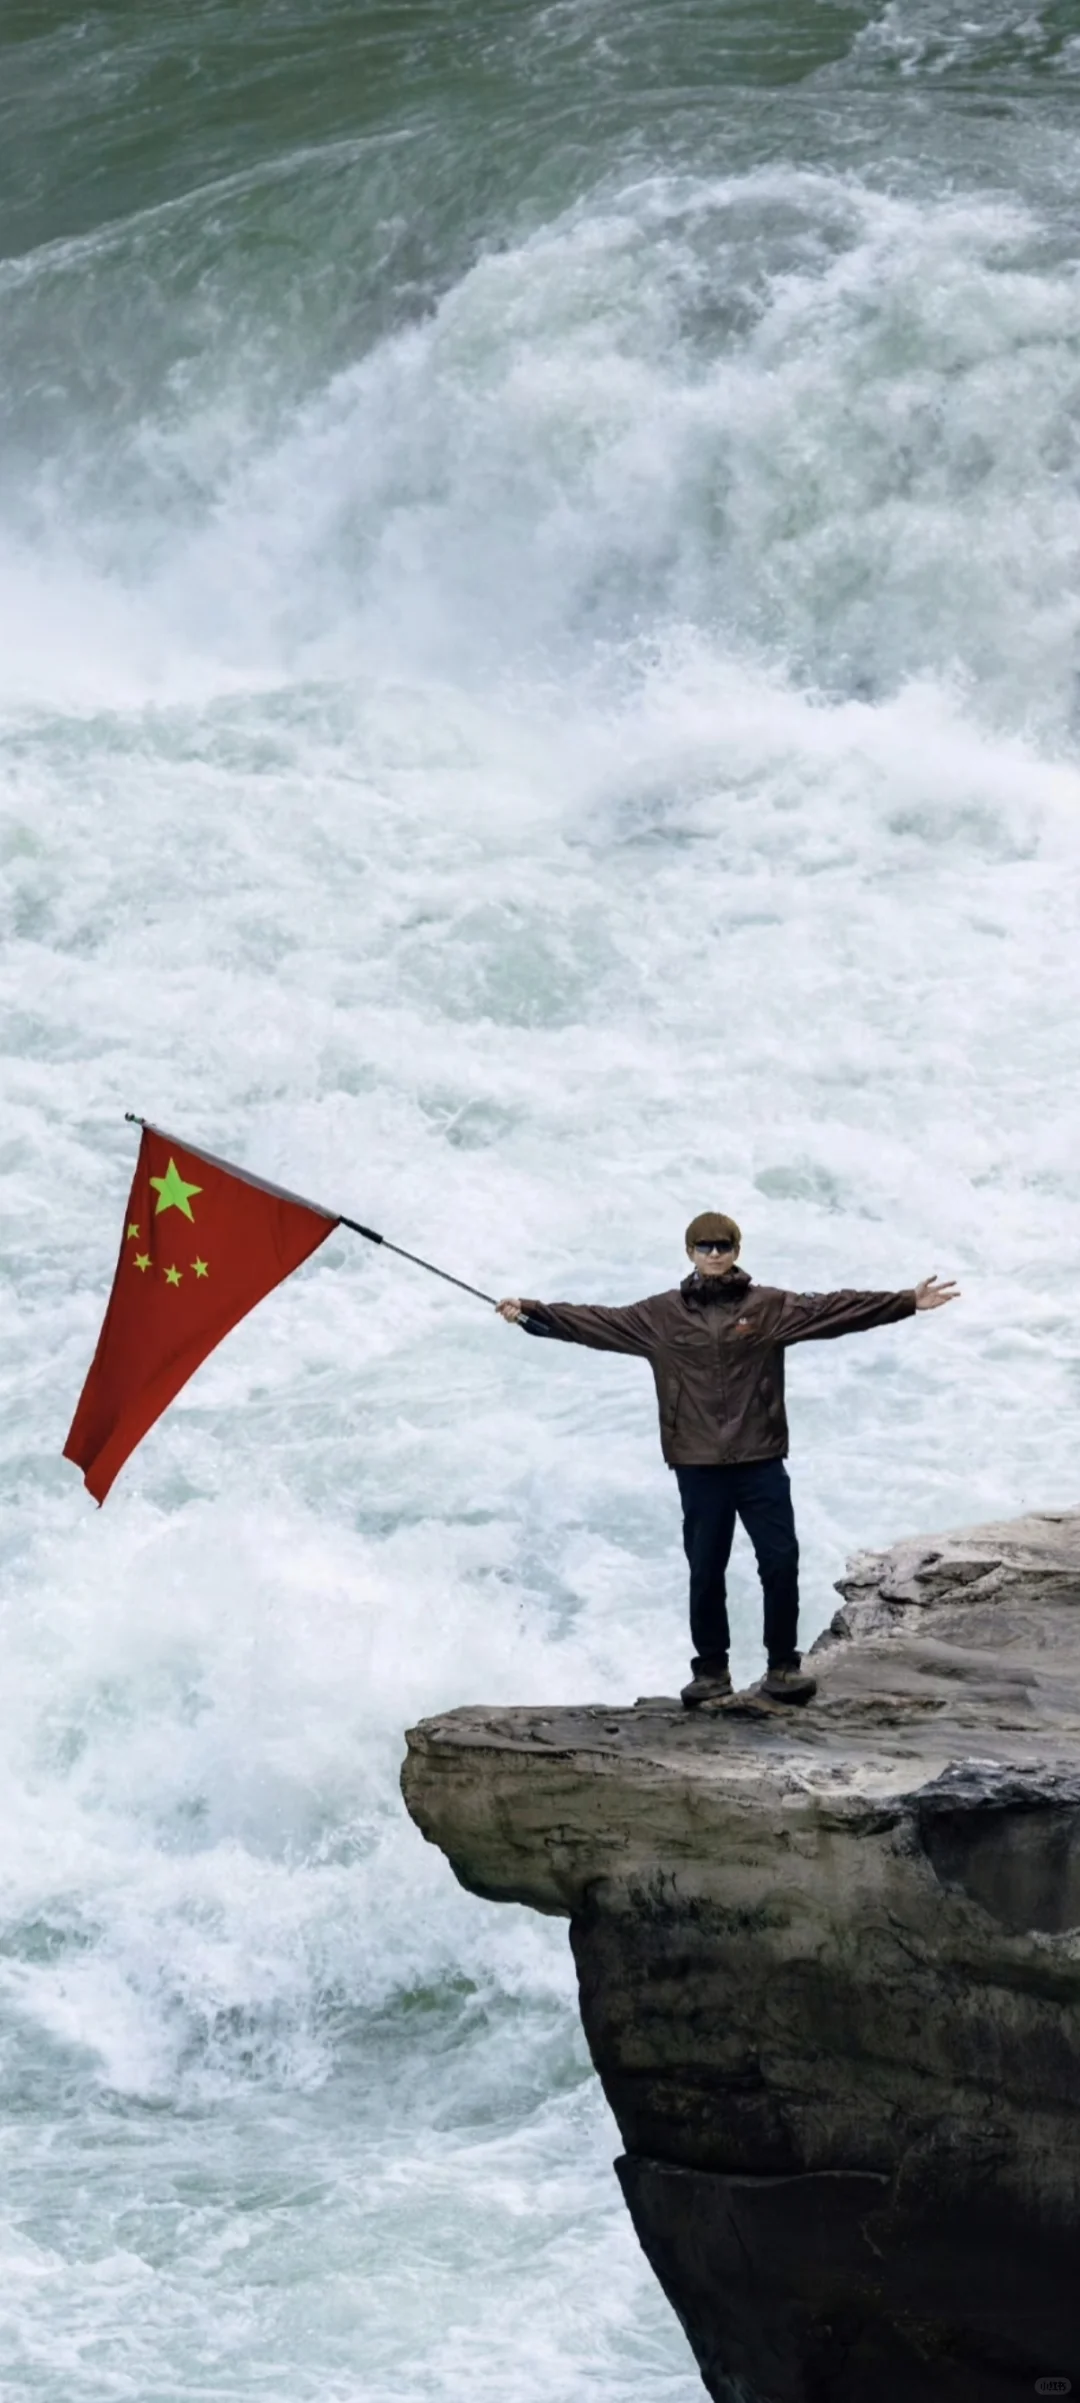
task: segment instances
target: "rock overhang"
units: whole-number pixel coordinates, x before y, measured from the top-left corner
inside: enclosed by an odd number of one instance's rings
[[[403,1783],[410,1811],[472,1890],[570,1917],[585,2031],[627,2149],[620,2173],[641,2241],[690,2334],[709,2392],[783,2402],[989,2403],[1041,2371],[1080,2377],[1080,2320],[1069,2270],[1080,2222],[1080,1510],[910,1541],[851,1563],[832,1627],[813,1649],[820,1693],[806,1712],[756,1701],[688,1715],[671,1696],[540,1709],[464,1708],[411,1730]],[[756,2258],[756,2312],[730,2283],[740,2246]],[[809,2209],[821,2234],[809,2257],[797,2255],[794,2232]]]

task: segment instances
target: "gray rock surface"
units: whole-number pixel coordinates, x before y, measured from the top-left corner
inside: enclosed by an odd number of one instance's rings
[[[626,2149],[618,2171],[641,2243],[683,2323],[715,2403],[1013,2403],[1043,2380],[1080,2382],[1080,1510],[974,1528],[856,1557],[839,1587],[844,1603],[813,1652],[820,1694],[805,1712],[746,1698],[707,1716],[682,1712],[675,1698],[552,1709],[460,1709],[410,1731],[402,1785],[411,1814],[473,1892],[569,1916],[586,2034]]]

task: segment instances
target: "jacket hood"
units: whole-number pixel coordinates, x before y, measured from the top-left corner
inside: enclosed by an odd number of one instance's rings
[[[693,1270],[682,1282],[680,1288],[685,1300],[693,1306],[708,1307],[742,1301],[753,1280],[745,1270],[735,1269],[730,1276],[720,1279],[703,1279]]]

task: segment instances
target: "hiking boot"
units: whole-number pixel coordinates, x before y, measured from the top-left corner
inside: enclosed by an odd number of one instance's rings
[[[771,1699],[783,1702],[802,1705],[810,1701],[817,1692],[817,1680],[802,1669],[800,1655],[794,1655],[789,1661],[769,1667],[761,1683],[761,1691]]]
[[[725,1668],[709,1673],[697,1673],[681,1691],[681,1700],[685,1708],[692,1709],[706,1704],[718,1702],[731,1697],[733,1688],[729,1670]]]

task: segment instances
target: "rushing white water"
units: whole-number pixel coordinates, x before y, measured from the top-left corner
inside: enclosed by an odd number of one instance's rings
[[[264,2396],[284,2403],[691,2402],[697,2372],[636,2251],[607,2165],[616,2144],[576,2027],[564,1929],[465,1898],[404,1817],[395,1783],[406,1723],[452,1703],[673,1691],[688,1654],[677,1513],[640,1367],[527,1342],[466,1299],[342,1235],[227,1342],[140,1450],[99,1516],[59,1454],[108,1288],[133,1151],[125,1107],[377,1225],[491,1290],[623,1300],[677,1278],[684,1221],[703,1205],[735,1211],[755,1274],[807,1287],[959,1275],[963,1308],[793,1361],[791,1387],[808,1640],[848,1552],[915,1529],[1074,1500],[1078,801],[1076,702],[1080,288],[1055,220],[991,192],[891,194],[848,172],[624,175],[461,267],[430,311],[318,370],[278,361],[218,224],[244,228],[260,173],[0,269],[0,305],[33,363],[4,508],[3,621],[7,1494],[3,1534],[3,2273],[10,2374],[47,2403]],[[337,188],[296,157],[272,186],[293,226]],[[734,1573],[740,1675],[759,1660],[755,1583],[741,1554]],[[165,257],[188,344],[156,339]],[[59,326],[79,367],[48,384]]]

